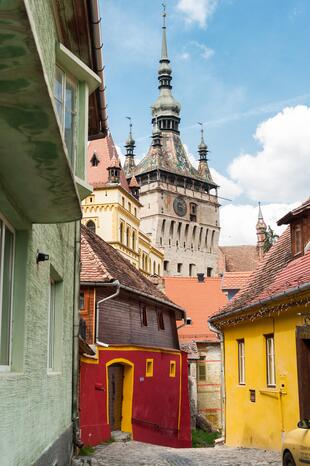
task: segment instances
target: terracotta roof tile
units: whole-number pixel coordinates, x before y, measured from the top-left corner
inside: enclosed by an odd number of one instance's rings
[[[152,299],[157,299],[165,302],[170,306],[175,304],[115,249],[94,233],[90,231],[87,227],[81,225],[81,270],[80,279],[82,283],[89,282],[105,283],[118,280],[122,286],[126,286],[138,292],[146,294]]]
[[[112,137],[110,132],[106,137],[90,141],[88,145],[87,166],[87,180],[89,184],[95,188],[103,187],[108,184],[108,172],[107,168],[111,165],[111,162],[114,156],[118,160],[119,166],[120,164],[115,145]],[[130,192],[130,191],[123,168],[121,169],[120,178],[120,184],[126,191]],[[94,152],[99,162],[98,166],[93,166],[91,162]]]
[[[248,245],[242,245],[238,246],[224,246],[218,247],[224,256],[224,265],[225,269],[223,271],[220,266],[220,271],[235,272],[246,272],[255,270],[259,262],[259,260],[256,246]],[[223,259],[220,254],[220,262],[222,262],[223,267]]]
[[[275,280],[277,276],[287,265],[292,260],[291,251],[291,245],[290,228],[287,228],[278,240],[264,257],[255,271],[253,272],[246,285],[242,290],[237,293],[233,300],[218,313],[212,317],[212,321],[220,318],[221,314],[231,312],[242,309],[246,306],[253,305],[259,301],[265,292],[272,284]]]
[[[225,294],[221,289],[221,278],[205,278],[205,282],[199,283],[197,278],[185,277],[164,277],[165,286],[165,290],[168,297],[185,309],[188,317],[192,318],[192,325],[183,327],[178,331],[180,342],[195,340],[198,341],[217,340],[217,335],[208,328],[208,318],[228,301]]]
[[[180,349],[188,354],[188,359],[196,359],[196,360],[200,359],[200,357],[196,342],[194,340],[190,340],[192,341],[184,342],[180,343]]]
[[[225,290],[239,290],[243,288],[246,284],[248,282],[250,275],[251,277],[252,272],[251,271],[249,272],[224,272],[224,273],[222,281],[222,289]]]

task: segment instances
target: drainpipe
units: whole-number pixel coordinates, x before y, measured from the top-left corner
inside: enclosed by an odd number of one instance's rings
[[[226,402],[225,379],[225,359],[224,338],[224,334],[212,324],[213,323],[208,322],[209,329],[215,333],[216,333],[220,341],[221,353],[221,390],[222,408],[221,412],[222,436],[223,441],[225,442],[226,438]]]
[[[109,283],[101,284],[101,286],[111,287],[111,286],[115,287],[116,286],[117,288],[115,292],[111,295],[100,300],[96,303],[96,344],[100,346],[106,347],[110,346],[108,344],[104,343],[99,340],[99,322],[100,312],[99,314],[100,309],[99,308],[102,303],[114,298],[120,293],[120,282],[117,280],[112,281],[114,282]]]
[[[79,413],[79,290],[79,284],[80,272],[79,268],[80,258],[80,222],[76,221],[74,227],[74,253],[73,264],[74,268],[73,275],[73,318],[72,327],[73,331],[72,346],[72,406],[71,410],[72,414],[73,436],[73,443],[75,447],[81,448],[83,445],[80,438]]]
[[[106,136],[108,130],[108,126],[107,107],[105,97],[104,70],[102,54],[103,43],[102,42],[100,26],[101,22],[98,0],[90,0],[90,11],[92,30],[92,35],[95,57],[96,71],[99,76],[101,80],[101,84],[98,91],[99,95],[99,109],[101,125],[101,130],[104,136]]]

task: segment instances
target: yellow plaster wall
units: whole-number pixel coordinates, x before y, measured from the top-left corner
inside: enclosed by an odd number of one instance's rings
[[[264,448],[280,451],[282,434],[296,427],[299,417],[298,387],[296,357],[296,325],[301,325],[300,317],[296,313],[301,311],[301,307],[274,318],[265,318],[224,329],[225,349],[226,429],[226,441],[227,445]],[[275,353],[276,387],[268,389],[266,378],[266,361],[265,334],[274,333]],[[238,347],[237,340],[243,338],[245,342],[245,386],[238,385]],[[250,389],[256,390],[256,403],[250,401]]]

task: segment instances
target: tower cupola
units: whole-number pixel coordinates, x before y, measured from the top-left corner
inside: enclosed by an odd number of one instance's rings
[[[140,188],[140,186],[135,176],[133,176],[130,181],[129,186],[131,193],[137,200],[139,200]]]
[[[210,170],[208,164],[208,160],[207,156],[209,151],[204,139],[204,130],[203,125],[202,123],[198,123],[201,127],[201,140],[199,145],[198,146],[199,162],[198,171],[199,175],[209,181],[213,182]]]
[[[119,160],[116,156],[115,154],[114,154],[107,168],[108,172],[108,177],[109,183],[113,183],[117,184],[120,183],[120,176],[121,168]]]
[[[166,7],[163,3],[163,9],[162,44],[161,57],[159,63],[158,75],[159,85],[158,87],[160,92],[159,96],[152,107],[152,113],[153,117],[152,121],[153,125],[156,117],[158,118],[158,124],[161,131],[171,131],[179,133],[180,114],[181,106],[179,102],[174,98],[171,91],[172,87],[171,83],[172,77],[172,70],[170,65],[170,61],[168,57],[168,53],[166,33]]]

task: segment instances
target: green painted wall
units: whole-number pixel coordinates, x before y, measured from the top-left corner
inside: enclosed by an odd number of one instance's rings
[[[16,228],[16,242],[14,280],[12,336],[12,364],[10,372],[0,372],[0,465],[11,466],[28,466],[37,461],[45,450],[52,446],[71,424],[72,380],[72,350],[74,299],[74,285],[75,223],[34,225],[26,230],[19,230],[21,223],[17,221],[18,206],[10,202],[14,193],[10,190],[6,190],[5,183],[0,183],[0,199],[8,199],[4,212],[0,211]],[[21,30],[26,25],[31,26],[52,100],[55,64],[55,46],[57,38],[52,9],[50,0],[11,0],[3,3],[1,8],[10,8],[10,18],[16,14],[16,23]],[[57,365],[57,372],[48,373],[48,314],[50,277],[51,269],[53,275],[63,280],[61,288],[61,317],[58,322]],[[6,139],[1,148],[3,157],[18,157],[22,155],[20,147],[12,152],[11,148],[14,143],[14,133],[6,132]],[[81,147],[86,145],[85,134],[79,134],[77,152],[80,159],[77,164],[79,178],[84,178],[84,153]],[[51,260],[36,264],[37,250],[49,254]],[[86,127],[85,113],[88,107],[85,102],[80,107],[83,114],[78,122],[79,128]],[[33,179],[24,174],[26,178],[15,189],[23,193],[23,183],[33,183]],[[51,169],[50,184],[52,189],[57,191],[57,181],[53,178]],[[42,75],[42,69],[29,70],[37,77]],[[38,127],[38,132],[30,137],[39,141],[42,136]],[[46,154],[41,149],[42,164]],[[10,175],[8,170],[3,179],[8,179]],[[85,88],[81,87],[80,94],[85,94]],[[23,41],[31,48],[33,43]],[[17,115],[20,110],[17,106],[14,110]],[[24,131],[24,125],[18,132]],[[42,190],[37,194],[42,197]],[[3,140],[0,128],[0,139]],[[22,23],[19,15],[23,15]],[[50,118],[56,117],[50,114]]]

